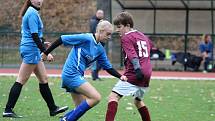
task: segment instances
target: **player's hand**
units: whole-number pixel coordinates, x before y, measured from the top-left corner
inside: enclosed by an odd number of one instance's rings
[[[54,57],[50,54],[48,54],[47,59],[47,61],[52,62],[54,61]]]
[[[141,68],[140,70],[139,68],[135,70],[135,74],[138,81],[142,81],[144,78],[144,76],[141,70]]]
[[[120,78],[120,80],[125,81],[127,81],[128,80],[126,76],[122,75]]]
[[[41,53],[41,55],[42,61],[46,61],[47,59],[47,55],[46,55],[43,53]]]

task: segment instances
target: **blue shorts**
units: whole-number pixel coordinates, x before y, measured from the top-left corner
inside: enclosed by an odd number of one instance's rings
[[[63,74],[62,75],[62,88],[65,88],[67,92],[69,92],[78,93],[75,91],[75,87],[76,88],[80,87],[83,83],[87,82],[84,78],[83,76],[79,75],[74,75],[70,76]]]
[[[32,47],[21,46],[20,49],[20,54],[22,59],[24,63],[29,64],[37,64],[41,61],[41,57],[40,52],[38,49],[39,48],[33,48],[35,47],[30,48]]]

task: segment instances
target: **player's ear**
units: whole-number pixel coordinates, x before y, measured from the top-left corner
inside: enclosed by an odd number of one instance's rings
[[[99,31],[97,32],[100,37],[101,30],[97,30]]]
[[[130,28],[130,24],[125,25]]]
[[[101,29],[100,31],[99,29],[99,34],[101,34],[106,30]]]

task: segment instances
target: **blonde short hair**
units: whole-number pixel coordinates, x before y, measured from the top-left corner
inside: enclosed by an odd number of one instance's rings
[[[113,29],[112,25],[109,21],[105,20],[100,20],[97,26],[96,31],[96,32],[105,30],[107,27]]]

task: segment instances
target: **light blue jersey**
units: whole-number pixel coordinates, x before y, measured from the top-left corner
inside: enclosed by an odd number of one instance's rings
[[[65,85],[70,88],[74,88],[79,86],[86,81],[83,79],[84,73],[84,72],[96,59],[103,69],[108,69],[112,68],[112,66],[109,61],[107,57],[106,53],[103,46],[102,47],[101,43],[97,43],[93,36],[94,35],[90,33],[86,33],[84,34],[66,35],[62,35],[61,37],[62,41],[65,46],[71,46],[73,47],[67,58],[67,59],[63,68],[62,74],[63,84],[62,86],[65,87]],[[73,80],[76,83],[72,83]]]
[[[40,51],[36,44],[33,40],[32,35],[32,33],[38,33],[38,36],[41,38],[43,36],[42,32],[43,28],[43,24],[39,15],[38,11],[34,8],[30,6],[27,10],[22,19],[22,21],[21,32],[22,36],[20,44],[20,54],[22,58],[24,63],[29,64],[36,64],[41,60]]]
[[[22,37],[21,41],[20,46],[32,46],[37,48],[38,50],[36,43],[34,42],[31,34],[34,33],[38,33],[38,35],[41,39],[43,37],[43,33],[42,32],[43,28],[43,24],[38,12],[35,8],[31,7],[29,7],[26,12],[22,19],[22,24],[21,29],[22,29],[21,31]]]

